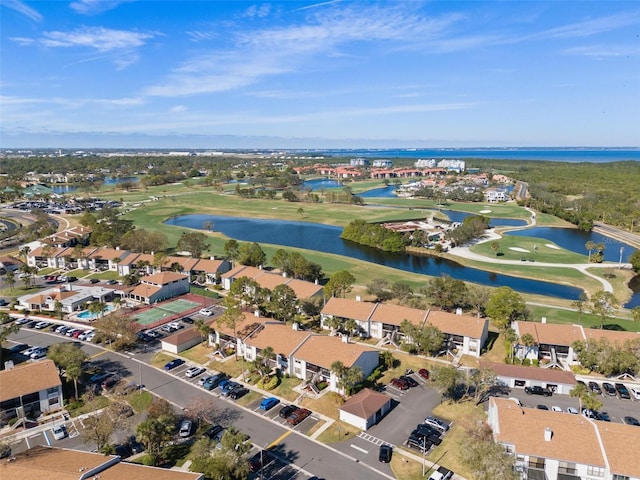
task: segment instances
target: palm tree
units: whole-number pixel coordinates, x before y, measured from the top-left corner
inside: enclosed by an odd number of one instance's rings
[[[520,344],[526,347],[524,358],[526,358],[529,352],[531,347],[533,347],[536,343],[535,339],[532,334],[526,333],[520,337]]]
[[[595,248],[595,243],[592,241],[590,240],[586,242],[585,247],[588,251],[588,261],[591,262],[591,253],[594,248]]]
[[[194,329],[199,333],[202,338],[202,341],[205,341],[208,337],[211,332],[211,327],[201,319],[199,319],[195,321],[194,325]]]
[[[16,282],[15,277],[14,271],[12,270],[8,270],[5,277],[5,281],[9,287],[12,292]]]
[[[364,380],[364,374],[362,370],[359,366],[354,366],[346,370],[346,376],[345,380],[346,388],[346,392],[349,396],[353,391],[354,387],[359,384]]]
[[[358,330],[358,324],[355,319],[350,318],[346,320],[345,320],[343,328],[347,331],[349,335],[351,335]]]
[[[570,397],[577,397],[579,401],[579,411],[582,412],[582,406],[583,400],[589,393],[588,389],[584,383],[577,383],[575,387],[570,391]]]
[[[345,381],[347,373],[347,369],[341,361],[338,360],[333,362],[330,366],[330,371],[336,375],[337,381],[337,385],[338,389],[343,389],[345,385]]]
[[[493,243],[492,241],[491,247],[492,251],[493,251],[495,256],[497,257],[497,255],[499,248],[499,242],[495,241]]]
[[[262,349],[258,358],[257,366],[258,370],[261,375],[261,382],[264,386],[265,381],[272,369],[271,363],[275,360],[276,355],[274,349],[268,346]]]
[[[505,337],[505,341],[508,343],[509,347],[509,358],[512,359],[513,357],[513,347],[515,342],[517,341],[518,337],[514,330],[512,328],[508,328],[504,333]]]

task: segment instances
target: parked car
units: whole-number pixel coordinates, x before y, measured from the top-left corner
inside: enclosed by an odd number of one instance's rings
[[[429,372],[427,369],[423,368],[418,370],[418,375],[419,375],[425,380],[429,380]]]
[[[416,431],[423,435],[435,435],[439,437],[445,432],[443,432],[435,427],[434,426],[423,423],[424,424],[418,424],[415,428]]]
[[[41,359],[39,358],[43,358],[47,355],[48,349],[48,347],[41,347],[41,348],[33,352],[29,357],[34,360]]]
[[[16,320],[15,323],[17,325],[23,325],[28,323],[32,321],[31,320],[25,317],[23,317],[21,318]]]
[[[190,368],[185,372],[185,376],[189,378],[194,378],[201,374],[205,371],[205,368],[197,366],[195,366]]]
[[[164,366],[165,371],[169,371],[185,363],[184,359],[176,358],[166,363]]]
[[[558,406],[552,406],[551,409],[551,411],[556,412],[563,412],[562,408]]]
[[[190,420],[183,420],[180,426],[179,431],[179,436],[183,438],[189,437],[191,435],[193,426],[193,422]]]
[[[117,280],[113,279],[110,279],[104,282],[106,283],[104,284],[109,285],[114,285],[118,283]]]
[[[625,424],[630,425],[636,426],[640,426],[640,421],[634,417],[630,416],[625,416],[623,419]]]
[[[419,385],[417,381],[409,376],[403,375],[404,376],[400,376],[399,379],[405,381],[409,386],[409,388],[413,388],[418,386]]]
[[[96,278],[92,278],[88,281],[92,284],[100,283],[99,282],[100,280]]]
[[[593,392],[598,394],[602,394],[602,390],[599,384],[593,381],[589,381],[591,382],[588,382],[588,386],[589,390]]]
[[[616,390],[612,384],[607,382],[603,382],[602,387],[605,392],[608,396],[615,396],[617,395]]]
[[[232,391],[236,388],[240,386],[237,382],[229,381],[221,388],[221,395],[227,397],[225,396],[229,396]]]
[[[437,418],[432,416],[428,416],[427,418],[426,416],[424,423],[432,426],[443,432],[448,432],[450,425]]]
[[[249,459],[249,470],[254,473],[260,470],[265,466],[272,462],[274,459],[273,455],[267,450],[261,450]]]
[[[9,351],[11,353],[20,353],[29,348],[29,346],[28,344],[20,343],[21,344],[17,344],[10,348]]]
[[[199,314],[205,316],[212,316],[213,314],[214,313],[210,310],[205,308],[199,310]]]
[[[230,399],[236,400],[249,393],[249,389],[243,386],[240,386],[230,391],[229,395],[228,395]]]
[[[212,376],[208,377],[202,385],[204,389],[209,390],[211,390],[217,387],[220,383],[226,379],[226,374],[222,373],[219,373]]]
[[[428,442],[434,445],[439,445],[442,441],[439,435],[431,433],[427,433],[416,428],[411,432],[410,437],[419,438],[425,437]]]
[[[290,425],[294,426],[300,423],[309,416],[311,415],[311,411],[305,408],[299,408],[288,416],[286,420]]]
[[[577,411],[579,410],[574,407],[568,407],[566,410],[567,413],[572,414],[576,414],[580,413]]]
[[[223,435],[225,430],[221,425],[215,425],[210,427],[207,431],[205,431],[204,435],[213,441],[219,442]]]
[[[81,332],[77,338],[82,341],[86,340],[89,335],[94,331],[92,330],[86,330],[83,332]]]
[[[119,456],[120,458],[124,459],[129,457],[134,454],[133,453],[131,449],[130,449],[128,445],[120,444],[118,444],[114,446],[114,448],[115,454]]]
[[[127,440],[126,446],[131,450],[133,454],[135,454],[142,453],[145,449],[144,450],[144,445],[140,442],[138,441],[134,435],[131,435]]]
[[[420,451],[422,453],[426,453],[431,449],[432,445],[425,437],[420,437],[410,436],[407,441],[407,447]]]
[[[275,397],[269,397],[262,400],[259,407],[260,409],[265,411],[269,410],[279,403],[281,401]]]
[[[279,416],[284,419],[285,419],[294,412],[296,411],[298,407],[294,405],[286,405],[281,408],[279,412]]]
[[[452,478],[453,476],[453,472],[449,470],[444,467],[440,467],[439,469],[431,474],[428,480],[448,480]]]
[[[42,330],[40,329],[44,329],[47,327],[51,325],[51,323],[46,321],[40,321],[35,325],[35,329]]]
[[[104,390],[108,390],[112,388],[117,385],[120,379],[116,376],[111,376],[102,382],[101,387]]]
[[[33,353],[38,350],[42,348],[41,346],[32,346],[21,352],[24,356],[28,357]]]
[[[53,436],[55,440],[61,440],[67,436],[66,428],[62,425],[57,425],[59,426],[54,426],[51,431]]]
[[[630,391],[632,395],[636,400],[640,400],[640,387],[632,387],[630,390]]]
[[[194,320],[190,317],[183,317],[181,320],[185,323],[190,324],[194,324]]]
[[[27,322],[26,327],[31,329],[35,329],[36,325],[40,322],[36,320],[32,320],[28,323]]]
[[[390,381],[390,385],[394,386],[400,390],[407,390],[409,389],[409,385],[405,380],[398,378],[394,378]]]
[[[548,397],[552,396],[552,393],[550,389],[541,387],[542,386],[532,386],[530,387],[525,387],[525,393],[529,395],[539,395]]]
[[[535,407],[538,409],[543,410],[547,410],[548,412],[549,408],[546,406],[547,405],[539,404]]]
[[[390,462],[392,458],[393,449],[391,445],[385,444],[381,444],[379,450],[379,461],[383,463],[390,463]]]
[[[631,399],[631,397],[629,391],[625,385],[621,383],[615,383],[614,387],[618,395],[621,399]]]

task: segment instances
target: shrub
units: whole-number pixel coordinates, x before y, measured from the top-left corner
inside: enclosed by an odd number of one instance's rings
[[[533,365],[537,367],[539,366],[539,362],[540,363],[538,359],[533,359],[532,362]]]
[[[273,376],[268,378],[266,382],[262,381],[258,382],[257,386],[265,390],[271,390],[275,388],[279,385],[281,379],[277,376]]]
[[[326,381],[323,381],[318,383],[317,382],[316,386],[320,391],[324,390],[328,385]]]
[[[512,362],[512,360],[510,356],[506,356],[504,360],[504,363],[507,364],[511,364]]]
[[[522,365],[525,366],[531,366],[531,360],[527,358],[525,358],[524,360],[523,358]]]

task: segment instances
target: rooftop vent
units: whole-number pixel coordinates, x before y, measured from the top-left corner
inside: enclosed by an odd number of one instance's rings
[[[546,427],[544,431],[544,439],[546,442],[550,442],[552,438],[553,434],[553,432],[551,428],[550,427]]]

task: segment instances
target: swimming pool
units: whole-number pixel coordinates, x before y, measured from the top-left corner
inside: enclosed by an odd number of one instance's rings
[[[85,320],[93,320],[99,317],[99,315],[94,313],[92,313],[88,310],[85,310],[77,314],[77,318]],[[103,316],[107,314],[113,310],[115,308],[111,305],[106,305],[106,307],[102,314]]]

